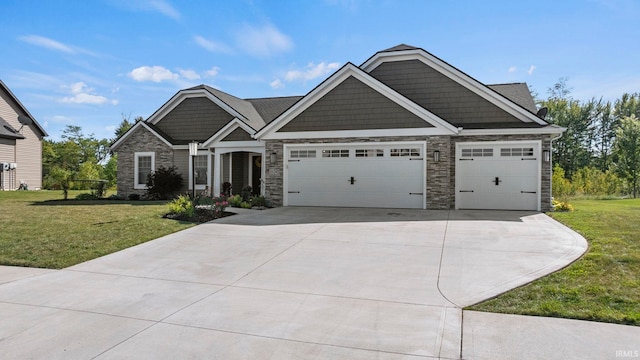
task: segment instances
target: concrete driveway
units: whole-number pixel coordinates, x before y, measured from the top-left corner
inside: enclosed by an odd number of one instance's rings
[[[123,251],[59,271],[0,267],[0,351],[4,358],[153,359],[353,359],[484,358],[502,350],[505,359],[527,349],[504,348],[493,323],[498,319],[471,312],[466,326],[461,308],[491,297],[563,267],[579,257],[588,248],[585,239],[543,214],[524,212],[472,211],[434,211],[383,209],[279,208],[263,211],[249,211],[195,227]]]

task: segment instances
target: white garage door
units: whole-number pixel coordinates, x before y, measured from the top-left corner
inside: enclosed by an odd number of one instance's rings
[[[401,208],[424,208],[425,170],[424,143],[375,144],[368,143],[355,145],[351,144],[303,146],[290,145],[285,147],[286,160],[285,177],[285,205],[292,206],[376,207]]]
[[[456,147],[456,209],[493,209],[516,210],[539,210],[540,196],[539,176],[540,172],[540,143],[520,142],[497,143],[458,143]]]

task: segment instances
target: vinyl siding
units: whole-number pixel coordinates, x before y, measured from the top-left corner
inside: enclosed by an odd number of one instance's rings
[[[233,119],[233,116],[222,109],[209,99],[204,97],[197,97],[195,98],[187,98],[178,105],[155,125],[164,133],[174,140],[190,141],[194,140],[202,142],[210,137]]]
[[[249,141],[253,140],[249,134],[241,128],[237,128],[234,130],[221,141]]]
[[[392,88],[411,100],[454,125],[463,127],[467,124],[498,123],[508,127],[508,123],[522,123],[522,121],[509,114],[453,80],[442,74],[418,60],[403,61],[383,63],[372,71],[370,75]]]
[[[279,132],[317,131],[376,129],[414,128],[433,127],[428,123],[363,83],[353,77],[349,77],[279,130]]]
[[[19,186],[21,180],[27,183],[30,189],[37,189],[42,187],[42,137],[34,124],[22,127],[20,133],[26,138],[15,140],[15,158],[9,162],[14,162],[18,165],[15,171],[15,189]],[[20,129],[22,125],[18,120],[18,115],[27,115],[20,112],[19,107],[4,91],[0,91],[0,116],[13,127],[16,129]],[[10,152],[10,150],[6,149],[2,153]]]

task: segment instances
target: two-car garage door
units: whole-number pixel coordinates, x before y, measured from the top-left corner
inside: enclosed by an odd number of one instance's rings
[[[285,147],[285,205],[294,206],[376,207],[397,208],[424,208],[425,170],[424,143],[365,143],[359,144],[308,145],[300,146],[290,145]]]
[[[540,198],[540,142],[484,142],[482,143],[458,143],[456,147],[456,209],[490,209],[513,210],[539,210]]]

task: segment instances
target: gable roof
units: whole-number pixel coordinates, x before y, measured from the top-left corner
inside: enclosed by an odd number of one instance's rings
[[[489,84],[486,86],[495,91],[531,112],[536,115],[537,109],[534,100],[526,83],[507,83],[505,84]]]
[[[444,61],[423,49],[403,44],[378,52],[371,57],[360,66],[365,71],[369,73],[376,69],[380,65],[391,62],[414,60],[418,60],[476,94],[485,100],[524,122],[531,122],[540,126],[548,126],[549,124],[542,119],[535,115],[535,111],[530,110],[516,102],[494,90]]]
[[[0,87],[16,104],[23,113],[31,119],[33,124],[43,137],[48,135],[44,129],[35,119],[29,112],[26,108],[11,91],[1,79],[0,81]]]
[[[279,115],[299,101],[304,96],[291,96],[287,97],[282,97],[260,98],[247,99],[255,108],[263,119],[266,124],[268,124],[272,121]]]

